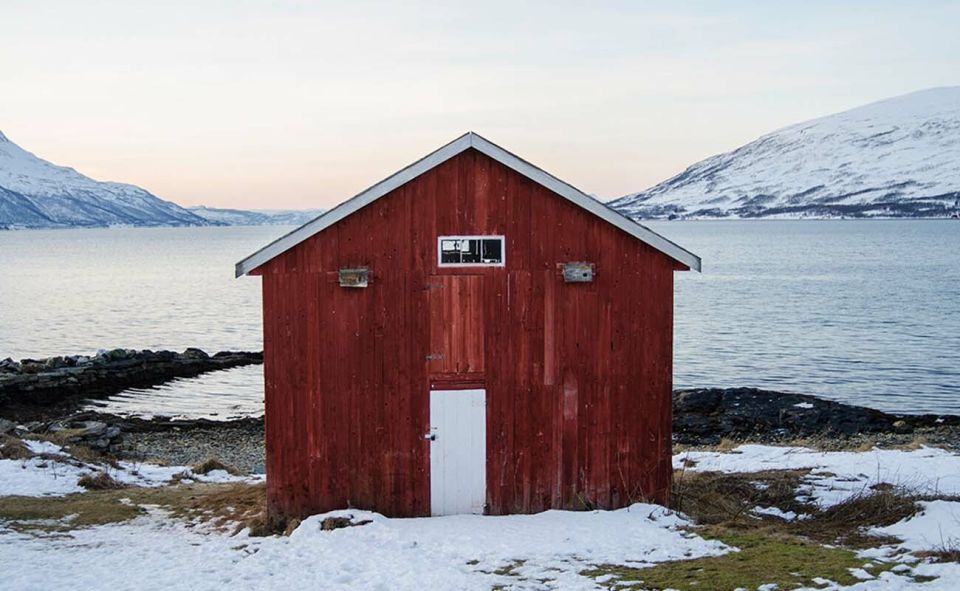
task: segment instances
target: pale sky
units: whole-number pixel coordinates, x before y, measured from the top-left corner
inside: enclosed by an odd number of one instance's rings
[[[25,149],[98,179],[131,182],[179,204],[250,208],[330,207],[471,129],[586,191],[605,200],[645,188],[716,152],[730,150],[778,127],[927,87],[960,85],[960,2],[769,2],[463,2],[259,2],[234,0],[186,2],[0,0],[3,46],[0,52],[0,130]]]

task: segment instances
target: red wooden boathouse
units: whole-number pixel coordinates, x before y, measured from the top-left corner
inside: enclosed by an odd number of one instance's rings
[[[268,506],[273,516],[301,516],[350,506],[374,510],[390,516],[419,516],[462,512],[527,513],[553,508],[618,508],[639,499],[666,501],[671,480],[671,410],[674,271],[700,268],[700,258],[476,134],[468,133],[239,262],[236,273],[262,276]]]

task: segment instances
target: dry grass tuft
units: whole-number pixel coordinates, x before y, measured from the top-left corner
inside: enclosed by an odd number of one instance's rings
[[[301,520],[297,518],[293,518],[288,521],[284,529],[283,534],[285,536],[290,536],[293,532],[301,524]]]
[[[211,457],[200,463],[194,465],[191,469],[196,474],[207,474],[210,472],[217,470],[223,470],[232,475],[239,475],[243,474],[240,470],[233,466],[223,462],[215,457]]]
[[[942,544],[938,547],[931,551],[915,552],[916,555],[930,560],[934,562],[947,562],[960,563],[960,540],[953,539]]]
[[[73,458],[87,464],[105,464],[118,469],[120,465],[117,459],[113,456],[97,452],[87,446],[76,444],[71,444],[63,448],[63,451],[70,454]]]
[[[21,439],[7,435],[0,435],[0,459],[21,460],[28,459],[35,456]]]
[[[73,439],[77,438],[85,433],[84,429],[77,428],[73,429],[65,429],[58,431],[49,431],[42,433],[34,433],[30,434],[30,438],[35,438],[50,442],[62,447],[69,445]]]
[[[241,527],[248,527],[251,537],[263,537],[275,535],[282,535],[286,533],[289,525],[287,521],[283,520],[270,519],[265,509],[242,524]]]
[[[116,480],[105,472],[96,472],[82,475],[76,484],[88,490],[114,490],[127,488],[127,485]]]
[[[776,507],[784,511],[807,513],[816,509],[812,506],[799,502],[796,498],[796,489],[808,471],[766,471],[753,473],[675,472],[670,507],[685,514],[700,524],[725,524],[746,520],[752,523],[758,520],[749,513],[756,506]]]
[[[903,449],[911,451],[920,449],[930,444],[926,436],[920,435],[915,435],[911,440],[911,441],[899,447]]]
[[[884,539],[866,534],[867,529],[871,527],[891,525],[916,514],[920,509],[917,496],[892,485],[875,485],[835,505],[812,513],[810,519],[795,522],[791,524],[793,532],[825,543],[837,543],[852,547],[864,547],[875,546]]]
[[[715,451],[722,452],[729,452],[737,448],[740,444],[742,443],[730,438],[725,437],[714,447]]]
[[[266,535],[282,532],[284,527],[279,524],[268,524],[265,517],[266,501],[266,489],[264,484],[253,485],[238,483],[222,485],[189,485],[178,487],[197,491],[197,494],[187,496],[171,507],[174,514],[186,518],[208,523],[220,529],[232,529],[237,532],[244,527],[250,527],[251,531],[270,530]]]

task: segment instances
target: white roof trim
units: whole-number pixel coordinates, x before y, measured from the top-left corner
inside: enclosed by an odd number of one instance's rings
[[[698,271],[702,270],[700,258],[653,231],[623,215],[570,185],[498,146],[473,132],[469,132],[378,183],[264,247],[236,264],[236,276],[240,277],[369,204],[395,189],[471,147],[556,193],[692,269]]]

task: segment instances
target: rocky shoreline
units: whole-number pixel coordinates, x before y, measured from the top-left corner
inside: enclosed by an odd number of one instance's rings
[[[895,415],[868,408],[840,403],[808,395],[745,388],[677,390],[674,394],[674,444],[683,448],[711,447],[733,442],[800,444],[824,450],[855,449],[870,445],[893,446],[913,446],[923,443],[960,450],[960,415]],[[263,417],[216,421],[206,419],[134,418],[89,411],[26,422],[18,422],[0,418],[0,435],[56,437],[58,441],[129,459],[184,465],[195,464],[214,457],[247,472],[262,472],[265,465]]]
[[[810,395],[746,388],[706,388],[674,391],[673,401],[673,425],[675,441],[682,444],[717,444],[723,439],[777,441],[823,436],[845,438],[883,434],[909,435],[920,429],[960,428],[960,416],[925,414],[919,415],[886,413],[875,409],[837,402]]]
[[[110,396],[131,387],[151,387],[176,378],[263,362],[261,352],[222,352],[211,356],[196,348],[182,352],[116,349],[90,357],[56,357],[42,360],[0,361],[0,435],[52,438],[61,443],[126,458],[189,465],[214,457],[247,471],[262,471],[264,463],[263,417],[226,420],[123,417],[94,411],[78,411],[87,400]],[[676,390],[673,397],[673,438],[676,445],[684,447],[718,446],[726,442],[797,443],[825,449],[848,449],[870,444],[907,445],[921,441],[960,450],[960,416],[893,414],[807,395],[747,388],[704,388]]]
[[[210,355],[200,349],[189,348],[182,352],[121,349],[100,352],[94,356],[60,356],[37,360],[25,359],[18,362],[8,358],[0,361],[0,417],[20,421],[37,420],[53,416],[63,416],[77,410],[83,401],[108,397],[130,388],[156,386],[177,378],[193,377],[208,372],[262,363],[262,352],[225,351]]]

